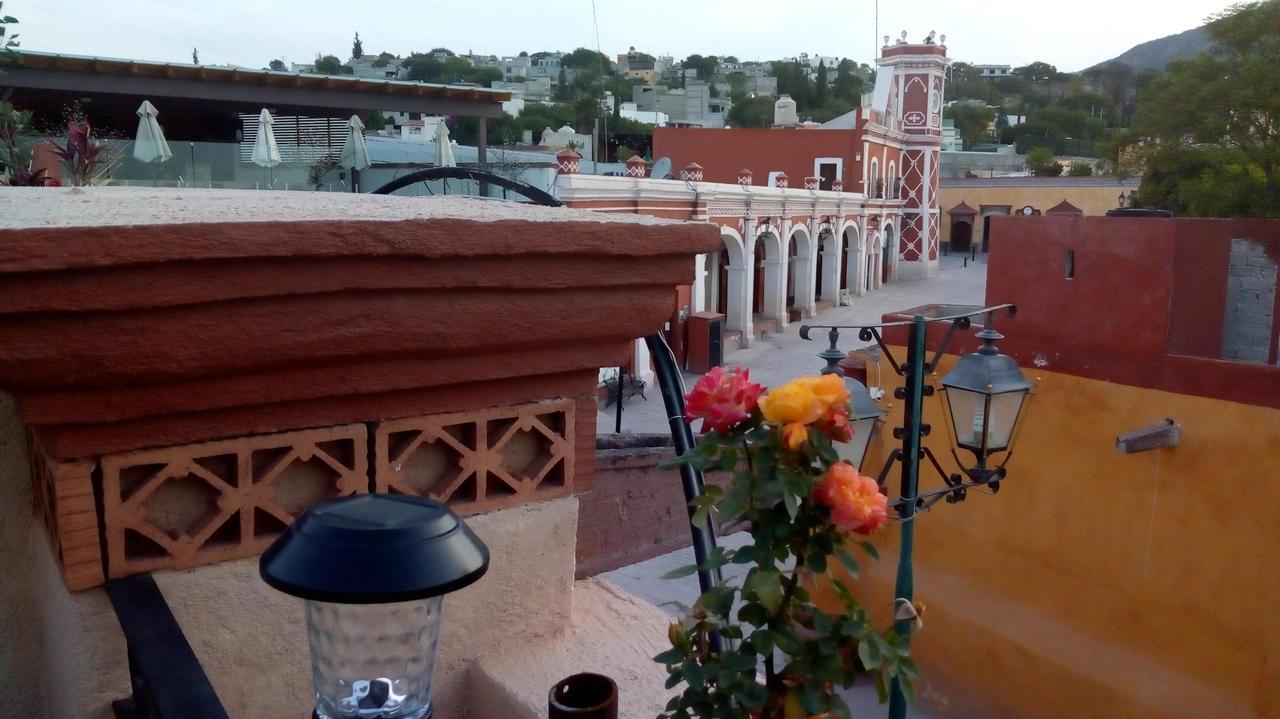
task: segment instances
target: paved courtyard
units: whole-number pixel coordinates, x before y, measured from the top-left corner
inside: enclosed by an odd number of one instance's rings
[[[961,257],[953,255],[942,259],[939,275],[927,280],[895,282],[856,298],[851,306],[831,308],[822,312],[812,322],[826,324],[870,324],[879,322],[883,314],[931,303],[982,304],[985,298],[986,269],[985,258],[981,257],[965,266]],[[783,383],[799,375],[817,373],[825,364],[816,355],[827,346],[824,336],[807,342],[798,336],[799,323],[794,323],[778,334],[759,339],[749,348],[737,350],[726,357],[726,366],[745,366],[751,370],[751,379],[768,387]],[[655,387],[646,391],[648,400],[636,396],[624,400],[622,426],[623,433],[665,433],[669,431],[660,394]],[[614,405],[598,411],[598,434],[613,434],[616,418]],[[853,332],[841,335],[841,349],[850,350],[862,346]],[[700,375],[684,373],[685,388],[691,387]]]

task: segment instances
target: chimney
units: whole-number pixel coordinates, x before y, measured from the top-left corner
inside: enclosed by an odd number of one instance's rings
[[[703,167],[696,162],[692,162],[682,170],[682,179],[688,181],[699,182],[703,181]]]
[[[557,174],[577,174],[580,169],[580,165],[581,155],[571,148],[567,148],[560,151],[556,154],[558,169]]]
[[[739,185],[744,187],[752,185],[753,181],[753,174],[751,170],[744,168],[738,172],[737,181]]]
[[[625,161],[625,175],[628,177],[645,178],[646,174],[646,163],[643,157],[637,154],[632,156]]]

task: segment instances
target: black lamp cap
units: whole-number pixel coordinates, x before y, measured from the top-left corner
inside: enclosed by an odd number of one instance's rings
[[[350,604],[390,603],[423,599],[453,592],[477,581],[487,570],[490,557],[486,545],[443,503],[423,498],[398,495],[360,495],[326,501],[310,508],[264,552],[260,560],[260,574],[267,584],[287,594],[310,600]]]

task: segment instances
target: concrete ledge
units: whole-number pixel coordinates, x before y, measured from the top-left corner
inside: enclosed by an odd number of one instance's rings
[[[554,638],[522,646],[521,651],[502,651],[484,655],[471,665],[469,677],[469,718],[539,719],[547,716],[547,696],[552,684],[567,676],[586,671],[608,675],[619,684],[619,719],[651,719],[662,711],[674,691],[665,689],[666,670],[651,659],[669,646],[665,631],[671,620],[663,611],[603,580],[589,579],[574,584],[571,627]]]

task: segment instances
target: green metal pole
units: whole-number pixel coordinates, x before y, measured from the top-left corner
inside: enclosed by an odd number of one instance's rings
[[[902,513],[900,548],[894,597],[911,601],[913,597],[913,569],[912,558],[914,531],[915,499],[918,492],[918,479],[920,459],[925,353],[926,323],[922,316],[915,315],[912,322],[905,366],[905,397],[902,450],[901,496],[905,503]],[[904,719],[907,715],[907,702],[899,681],[895,677],[890,686],[889,719]],[[910,621],[899,621],[894,628],[909,644]]]

